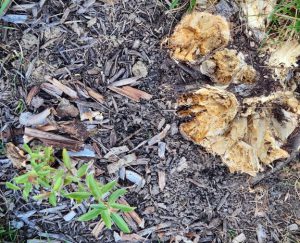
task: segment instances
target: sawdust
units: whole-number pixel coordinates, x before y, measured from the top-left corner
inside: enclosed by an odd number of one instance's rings
[[[254,83],[256,79],[256,72],[253,67],[246,64],[242,54],[238,54],[236,50],[233,50],[225,48],[225,49],[216,52],[212,57],[212,58],[207,60],[202,63],[200,67],[200,71],[204,74],[210,77],[215,83],[224,85],[229,84],[232,82],[239,83]]]
[[[169,47],[172,53],[171,54],[174,59],[181,61],[194,62],[198,60],[202,56],[204,56],[214,51],[219,48],[224,47],[227,45],[230,39],[230,31],[229,24],[226,19],[220,16],[211,14],[206,12],[199,12],[195,11],[195,12],[186,15],[179,23],[175,28],[173,33],[169,39]]]
[[[239,106],[234,94],[217,88],[209,87],[205,87],[192,94],[182,96],[178,101],[178,105],[188,107],[183,111],[179,111],[179,115],[184,117],[191,116],[191,120],[180,125],[180,130],[184,137],[204,147],[207,151],[220,156],[222,160],[229,168],[230,172],[243,172],[255,176],[258,172],[263,170],[263,165],[270,165],[274,160],[283,159],[289,157],[288,152],[281,148],[286,142],[290,134],[295,130],[298,125],[300,116],[300,102],[294,97],[292,92],[277,92],[269,96],[257,97],[245,99]]]

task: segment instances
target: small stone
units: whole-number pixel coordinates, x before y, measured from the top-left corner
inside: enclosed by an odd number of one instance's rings
[[[287,225],[287,229],[290,231],[295,231],[299,230],[299,226],[296,224],[292,224],[288,226]]]
[[[166,144],[167,143],[162,142],[158,142],[158,154],[159,158],[164,159],[165,159]]]
[[[187,161],[185,157],[182,157],[180,160],[180,161],[176,169],[177,172],[181,172],[186,169],[188,168],[188,166]]]
[[[258,224],[256,230],[257,237],[258,243],[265,243],[267,239],[267,235],[265,231],[265,230],[261,224]]]
[[[146,77],[148,75],[148,71],[147,67],[143,62],[139,61],[138,61],[133,65],[132,70],[132,72],[134,76],[139,77]]]
[[[251,41],[250,42],[250,47],[254,48],[255,46],[255,42]]]
[[[140,46],[140,40],[138,39],[136,39],[133,44],[132,47],[132,49],[138,49]]]
[[[38,96],[35,96],[32,98],[31,105],[34,109],[37,109],[41,107],[44,103],[44,99]]]
[[[246,239],[246,237],[244,233],[242,233],[240,234],[233,239],[232,242],[233,243],[240,243],[245,241]]]

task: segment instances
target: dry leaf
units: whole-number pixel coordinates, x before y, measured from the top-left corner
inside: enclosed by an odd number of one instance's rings
[[[6,154],[7,158],[11,161],[14,167],[18,169],[22,168],[26,166],[27,157],[23,154],[25,153],[17,147],[12,143],[8,143],[7,145],[6,143]]]
[[[161,171],[159,171],[158,174],[158,182],[160,190],[163,191],[166,185],[166,176],[165,172]]]
[[[200,12],[194,11],[194,12],[183,17],[182,19],[176,27],[173,33],[169,39],[169,47],[171,50],[171,56],[175,59],[182,61],[193,62],[197,61],[199,57],[204,56],[219,48],[224,47],[227,45],[230,39],[230,33],[229,24],[226,19],[220,16],[211,14],[206,12]]]

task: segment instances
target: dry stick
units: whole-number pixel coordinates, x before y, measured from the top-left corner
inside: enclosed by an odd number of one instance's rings
[[[281,170],[291,162],[297,159],[298,155],[299,155],[299,151],[293,151],[289,158],[285,160],[278,163],[277,164],[274,168],[266,173],[262,173],[250,180],[250,186],[252,186],[252,187],[256,185],[263,180],[267,178],[273,174]]]

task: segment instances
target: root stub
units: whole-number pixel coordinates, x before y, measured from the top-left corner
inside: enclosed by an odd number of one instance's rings
[[[199,57],[204,56],[219,48],[224,47],[227,45],[230,39],[230,30],[228,22],[223,17],[214,15],[204,12],[194,12],[185,16],[176,27],[173,34],[169,39],[169,46],[172,52],[172,57],[177,60],[182,61],[193,62],[197,61]]]
[[[299,122],[299,117],[300,105],[291,92],[278,92],[266,97],[258,97],[245,99],[240,106],[234,94],[224,90],[208,86],[199,90],[192,94],[182,96],[178,101],[178,105],[188,107],[183,111],[179,111],[179,116],[192,116],[191,120],[181,124],[180,129],[184,137],[204,147],[207,151],[220,156],[222,160],[229,168],[230,172],[240,171],[254,176],[263,169],[263,165],[268,165],[276,160],[289,157],[289,153],[280,147],[286,143],[289,136],[296,128]]]

